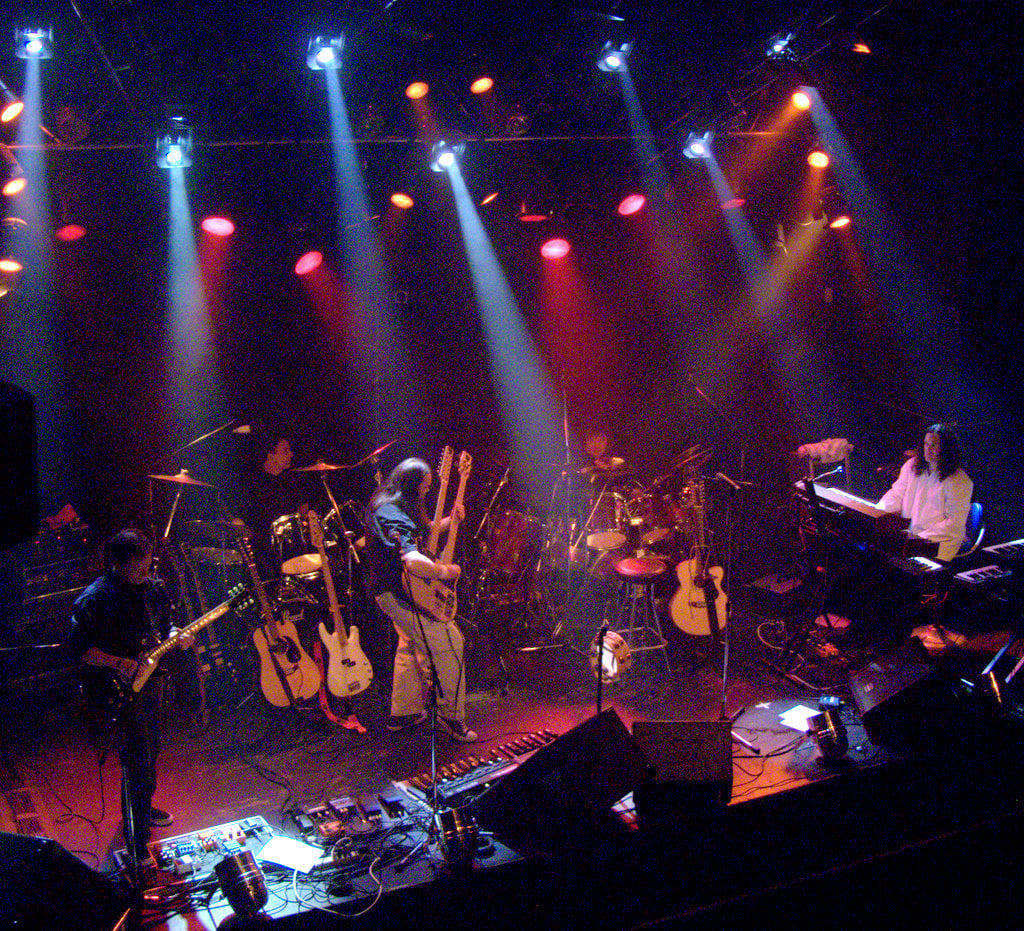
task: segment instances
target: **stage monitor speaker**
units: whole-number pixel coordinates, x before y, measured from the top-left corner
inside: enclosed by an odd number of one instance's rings
[[[37,461],[36,412],[34,396],[10,383],[0,380],[0,436],[4,437],[0,445],[0,520],[0,550],[37,537],[39,515]]]
[[[953,692],[923,652],[905,649],[902,653],[879,657],[850,677],[850,689],[868,736],[875,744],[916,743],[930,739],[936,732],[948,729],[955,703]]]
[[[0,926],[24,928],[82,928],[111,929],[118,925],[128,907],[127,895],[123,889],[110,878],[92,869],[51,839],[25,836],[0,832],[0,889],[3,902],[0,906]]]
[[[475,814],[480,825],[511,845],[542,849],[580,845],[592,831],[614,830],[610,807],[648,777],[648,763],[614,709],[608,708],[537,751],[533,756],[482,795],[476,802]]]
[[[644,825],[666,821],[673,821],[718,810],[730,802],[733,782],[731,724],[727,721],[636,721],[633,725],[633,736],[639,748],[651,765],[652,775],[650,781],[635,788],[634,796],[638,819]]]

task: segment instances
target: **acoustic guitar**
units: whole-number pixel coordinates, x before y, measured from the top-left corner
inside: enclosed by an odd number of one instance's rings
[[[707,542],[705,492],[703,481],[697,481],[694,490],[695,502],[693,508],[695,528],[695,542],[689,559],[678,564],[676,570],[679,583],[679,588],[670,600],[670,613],[673,621],[681,631],[696,636],[719,635],[724,628],[728,601],[722,586],[724,571],[721,567],[711,565],[711,548]]]

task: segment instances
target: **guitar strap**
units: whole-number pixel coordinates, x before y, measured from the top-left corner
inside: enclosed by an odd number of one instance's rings
[[[327,670],[324,662],[321,643],[317,640],[314,644],[314,659],[321,672],[321,682],[319,692],[319,701],[320,707],[326,718],[333,724],[365,734],[367,730],[358,720],[354,712],[343,718],[339,718],[330,707],[326,685],[327,677]]]

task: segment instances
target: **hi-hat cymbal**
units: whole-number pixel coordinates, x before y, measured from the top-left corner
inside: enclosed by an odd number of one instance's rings
[[[327,472],[343,470],[352,468],[351,466],[341,465],[325,462],[321,460],[309,466],[293,468],[291,471],[296,472]]]
[[[160,481],[164,481],[177,484],[214,488],[214,485],[192,478],[185,469],[174,475],[167,475],[151,474],[147,475],[148,478]]]
[[[621,457],[607,457],[596,461],[580,469],[580,474],[599,474],[622,471],[625,466],[625,460]]]

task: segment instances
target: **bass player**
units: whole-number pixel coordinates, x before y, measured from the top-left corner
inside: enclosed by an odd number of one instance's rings
[[[70,647],[87,666],[102,667],[129,683],[138,671],[137,659],[145,648],[168,638],[174,633],[170,620],[169,599],[162,583],[150,576],[153,559],[152,543],[141,531],[128,529],[116,533],[107,544],[109,570],[86,588],[75,602],[71,620]],[[126,832],[125,843],[132,843],[140,868],[154,865],[146,847],[153,826],[168,826],[174,820],[169,813],[151,805],[156,786],[156,763],[160,740],[160,704],[162,696],[162,678],[154,675],[122,712],[116,748],[127,779],[131,810],[129,814],[122,794],[122,814]],[[193,638],[185,635],[178,641],[182,650],[192,646]],[[135,837],[127,837],[130,813]]]
[[[398,732],[425,720],[425,698],[430,676],[429,656],[433,658],[439,679],[438,723],[458,743],[476,742],[477,734],[465,724],[464,636],[454,623],[438,622],[426,612],[416,610],[403,585],[403,573],[423,579],[436,579],[454,583],[462,572],[458,563],[440,563],[421,551],[421,538],[432,527],[424,505],[434,477],[428,464],[419,458],[409,458],[398,464],[371,497],[366,514],[368,552],[374,578],[374,592],[379,609],[393,622],[398,638],[394,667],[389,731]],[[463,519],[462,504],[457,504],[452,513],[439,522],[438,532],[447,532],[453,518]]]

